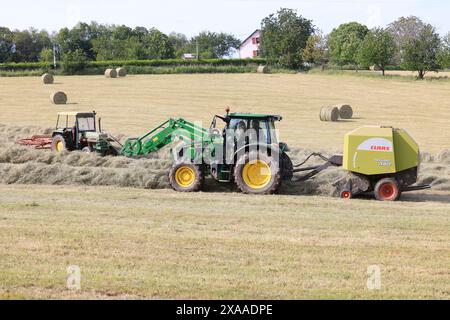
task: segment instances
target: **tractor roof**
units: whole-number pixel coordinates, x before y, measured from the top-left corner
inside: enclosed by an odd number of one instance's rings
[[[87,115],[92,115],[95,113],[91,112],[61,112],[57,114],[60,116],[70,116]]]
[[[245,118],[250,119],[254,118],[263,119],[272,119],[276,121],[281,121],[282,119],[282,117],[278,115],[259,114],[247,113],[232,113],[228,114],[229,119],[230,118]]]

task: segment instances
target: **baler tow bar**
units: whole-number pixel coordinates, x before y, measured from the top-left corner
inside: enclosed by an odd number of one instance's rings
[[[330,167],[334,166],[335,167],[341,167],[343,163],[343,155],[334,155],[328,158],[319,153],[312,153],[301,163],[293,166],[294,168],[293,173],[303,172],[310,171],[310,172],[301,177],[291,181],[295,182],[300,182],[305,181],[311,178]],[[302,168],[300,167],[309,161],[313,157],[319,157],[326,162],[321,165],[313,166]]]

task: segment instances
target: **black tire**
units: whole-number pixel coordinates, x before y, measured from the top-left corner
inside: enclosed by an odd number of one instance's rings
[[[237,186],[244,194],[274,194],[279,188],[282,181],[282,177],[279,160],[277,155],[269,156],[265,153],[253,151],[242,156],[237,162],[234,169],[234,178]],[[244,178],[246,166],[250,165],[256,161],[260,161],[270,169],[270,179],[263,181],[260,185],[256,184],[252,186],[252,185],[245,181],[250,179],[245,177]]]
[[[283,152],[280,158],[281,162],[282,178],[284,180],[292,180],[293,176],[293,172],[294,168],[293,169],[293,164],[290,158],[287,154]]]
[[[374,194],[376,199],[380,201],[394,201],[398,200],[401,196],[401,191],[397,181],[393,178],[383,178],[376,183],[374,190]]]
[[[68,150],[66,141],[62,135],[55,135],[52,140],[51,149],[52,151],[57,152],[62,152]]]
[[[199,165],[195,165],[191,163],[175,163],[171,168],[169,174],[169,182],[172,187],[175,191],[182,192],[195,192],[200,191],[203,185],[204,179],[203,170]],[[184,179],[184,185],[183,182],[183,172],[179,170],[184,170],[185,173],[184,176],[193,174],[193,177],[189,177]]]

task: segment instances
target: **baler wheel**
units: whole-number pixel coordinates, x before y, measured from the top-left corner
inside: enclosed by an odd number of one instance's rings
[[[401,190],[400,192],[399,186],[397,182],[394,178],[386,178],[379,180],[375,186],[374,190],[375,198],[380,201],[395,201],[399,199],[401,195]]]

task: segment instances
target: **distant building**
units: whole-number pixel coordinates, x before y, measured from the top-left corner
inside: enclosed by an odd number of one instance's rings
[[[245,59],[254,58],[258,57],[260,54],[260,44],[261,30],[258,29],[255,31],[247,38],[242,42],[239,48],[239,55],[241,59]]]
[[[186,53],[182,55],[182,59],[185,60],[193,60],[197,58],[195,54],[190,53]]]

